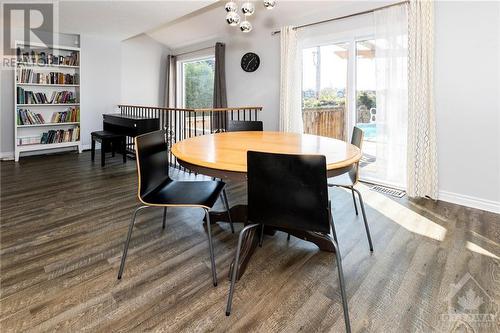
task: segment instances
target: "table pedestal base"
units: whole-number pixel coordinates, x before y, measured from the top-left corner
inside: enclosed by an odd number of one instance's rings
[[[330,252],[335,252],[333,244],[330,237],[321,233],[282,228],[271,227],[265,226],[264,233],[268,235],[274,235],[278,230],[289,234],[293,236],[313,243],[318,246],[320,250]],[[240,257],[237,278],[238,279],[243,275],[250,259],[258,245],[259,241],[259,236],[258,232],[259,228],[254,228],[247,232],[243,239],[242,248],[240,252]],[[230,208],[231,217],[234,224],[243,222],[246,226],[248,222],[247,217],[247,205],[237,205]],[[209,212],[211,224],[218,222],[229,222],[229,220],[227,212]],[[234,263],[234,259],[230,266],[229,276],[231,276]]]

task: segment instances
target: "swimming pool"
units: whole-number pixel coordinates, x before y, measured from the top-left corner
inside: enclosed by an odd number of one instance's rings
[[[375,140],[376,136],[376,124],[374,123],[359,123],[355,125],[363,130],[365,140]]]

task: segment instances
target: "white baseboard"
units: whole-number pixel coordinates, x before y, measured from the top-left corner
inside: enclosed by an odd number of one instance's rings
[[[439,191],[438,196],[439,200],[448,202],[460,205],[469,207],[483,210],[495,213],[500,214],[500,202],[475,197],[456,193],[445,191]]]
[[[9,160],[14,160],[14,152],[0,152],[0,160],[8,161]],[[42,154],[38,152],[29,152],[31,153],[26,153],[22,156],[38,155],[43,155],[43,151]],[[82,145],[82,150],[90,150],[92,145],[88,144],[84,144],[86,145]],[[54,153],[58,152],[65,151],[64,149],[60,150],[56,149],[52,149],[52,150],[46,152],[54,152]],[[96,148],[98,150],[100,149],[100,145],[101,144],[97,143]]]
[[[14,158],[14,152],[0,152],[0,160],[13,160]]]

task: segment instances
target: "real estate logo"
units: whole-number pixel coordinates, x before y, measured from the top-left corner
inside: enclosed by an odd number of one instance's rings
[[[450,288],[447,299],[448,303],[448,313],[441,315],[442,320],[446,321],[454,326],[463,326],[464,331],[468,331],[474,327],[479,327],[483,328],[490,327],[494,327],[497,323],[498,304],[470,273],[466,273],[456,284],[450,284]],[[455,327],[455,329],[460,329],[460,327]]]
[[[2,3],[1,9],[3,34],[2,35],[2,67],[13,67],[15,58],[17,53],[30,52],[31,49],[29,45],[36,44],[43,48],[55,44],[56,35],[54,33],[56,26],[56,17],[55,13],[56,7],[53,3],[33,3],[27,2],[6,3]],[[24,44],[16,46],[16,41],[23,41]]]

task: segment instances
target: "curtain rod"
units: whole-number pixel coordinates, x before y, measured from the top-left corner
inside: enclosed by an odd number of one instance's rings
[[[206,47],[199,49],[191,51],[189,51],[178,54],[173,55],[174,57],[175,55],[175,57],[184,55],[192,53],[201,51],[209,49],[212,49],[216,47],[214,46],[209,46],[211,47]]]
[[[333,18],[320,21],[301,25],[297,26],[293,28],[295,30],[311,26],[330,22],[344,19],[361,15],[372,13],[375,11],[388,8],[390,7],[397,6],[402,4],[409,3],[409,0],[405,0],[407,1],[403,1],[383,6],[369,10],[343,16]],[[271,35],[279,34],[282,31],[278,30],[272,32]]]

